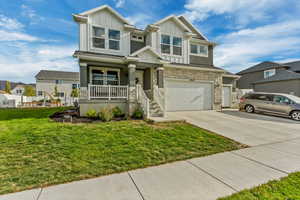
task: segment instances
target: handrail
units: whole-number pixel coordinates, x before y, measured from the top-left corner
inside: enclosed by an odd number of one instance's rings
[[[157,85],[154,85],[153,90],[153,97],[154,99],[160,107],[163,112],[165,111],[165,104],[163,96],[160,91]]]
[[[150,116],[150,101],[144,91],[141,85],[139,84],[136,85],[137,100],[140,104],[144,112],[144,116],[145,114],[146,118],[149,118]]]

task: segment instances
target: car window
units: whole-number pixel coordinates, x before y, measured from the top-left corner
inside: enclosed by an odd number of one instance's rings
[[[269,95],[261,94],[257,96],[258,101],[259,100],[266,101],[272,101],[273,99],[272,95]]]
[[[282,96],[275,96],[274,98],[274,102],[278,103],[291,104],[292,103],[290,99],[286,97]]]

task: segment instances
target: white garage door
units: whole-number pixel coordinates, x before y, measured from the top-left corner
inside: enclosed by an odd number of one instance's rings
[[[197,82],[193,81],[171,80],[166,80],[166,111],[183,111],[212,110],[212,84],[210,83]]]

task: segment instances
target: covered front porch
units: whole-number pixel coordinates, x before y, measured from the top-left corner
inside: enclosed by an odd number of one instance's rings
[[[155,100],[155,102],[159,101],[161,109],[163,109],[163,100],[162,93],[159,91],[164,89],[163,73],[164,71],[163,64],[157,63],[142,62],[137,58],[118,58],[118,61],[122,63],[108,62],[105,60],[87,60],[81,59],[79,60],[80,68],[80,82],[81,86],[80,91],[80,106],[86,107],[82,112],[86,112],[89,108],[97,110],[105,106],[117,103],[119,107],[123,109],[125,113],[131,114],[135,110],[137,106],[141,106],[146,116],[150,115],[151,106]],[[91,103],[94,106],[86,106]]]

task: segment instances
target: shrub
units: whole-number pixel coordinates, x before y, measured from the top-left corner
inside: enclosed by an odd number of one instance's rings
[[[143,119],[144,113],[141,107],[140,106],[136,107],[136,108],[132,115],[132,118],[137,119]]]
[[[113,112],[110,106],[107,107],[103,108],[102,108],[100,112],[99,111],[99,116],[102,121],[106,122],[111,121],[113,117],[114,117]]]
[[[112,109],[113,117],[117,117],[116,118],[120,117],[124,117],[125,114],[123,113],[121,109],[117,106]]]
[[[97,112],[93,109],[89,109],[91,110],[88,110],[86,114],[88,118],[95,118],[93,119],[97,118]]]

